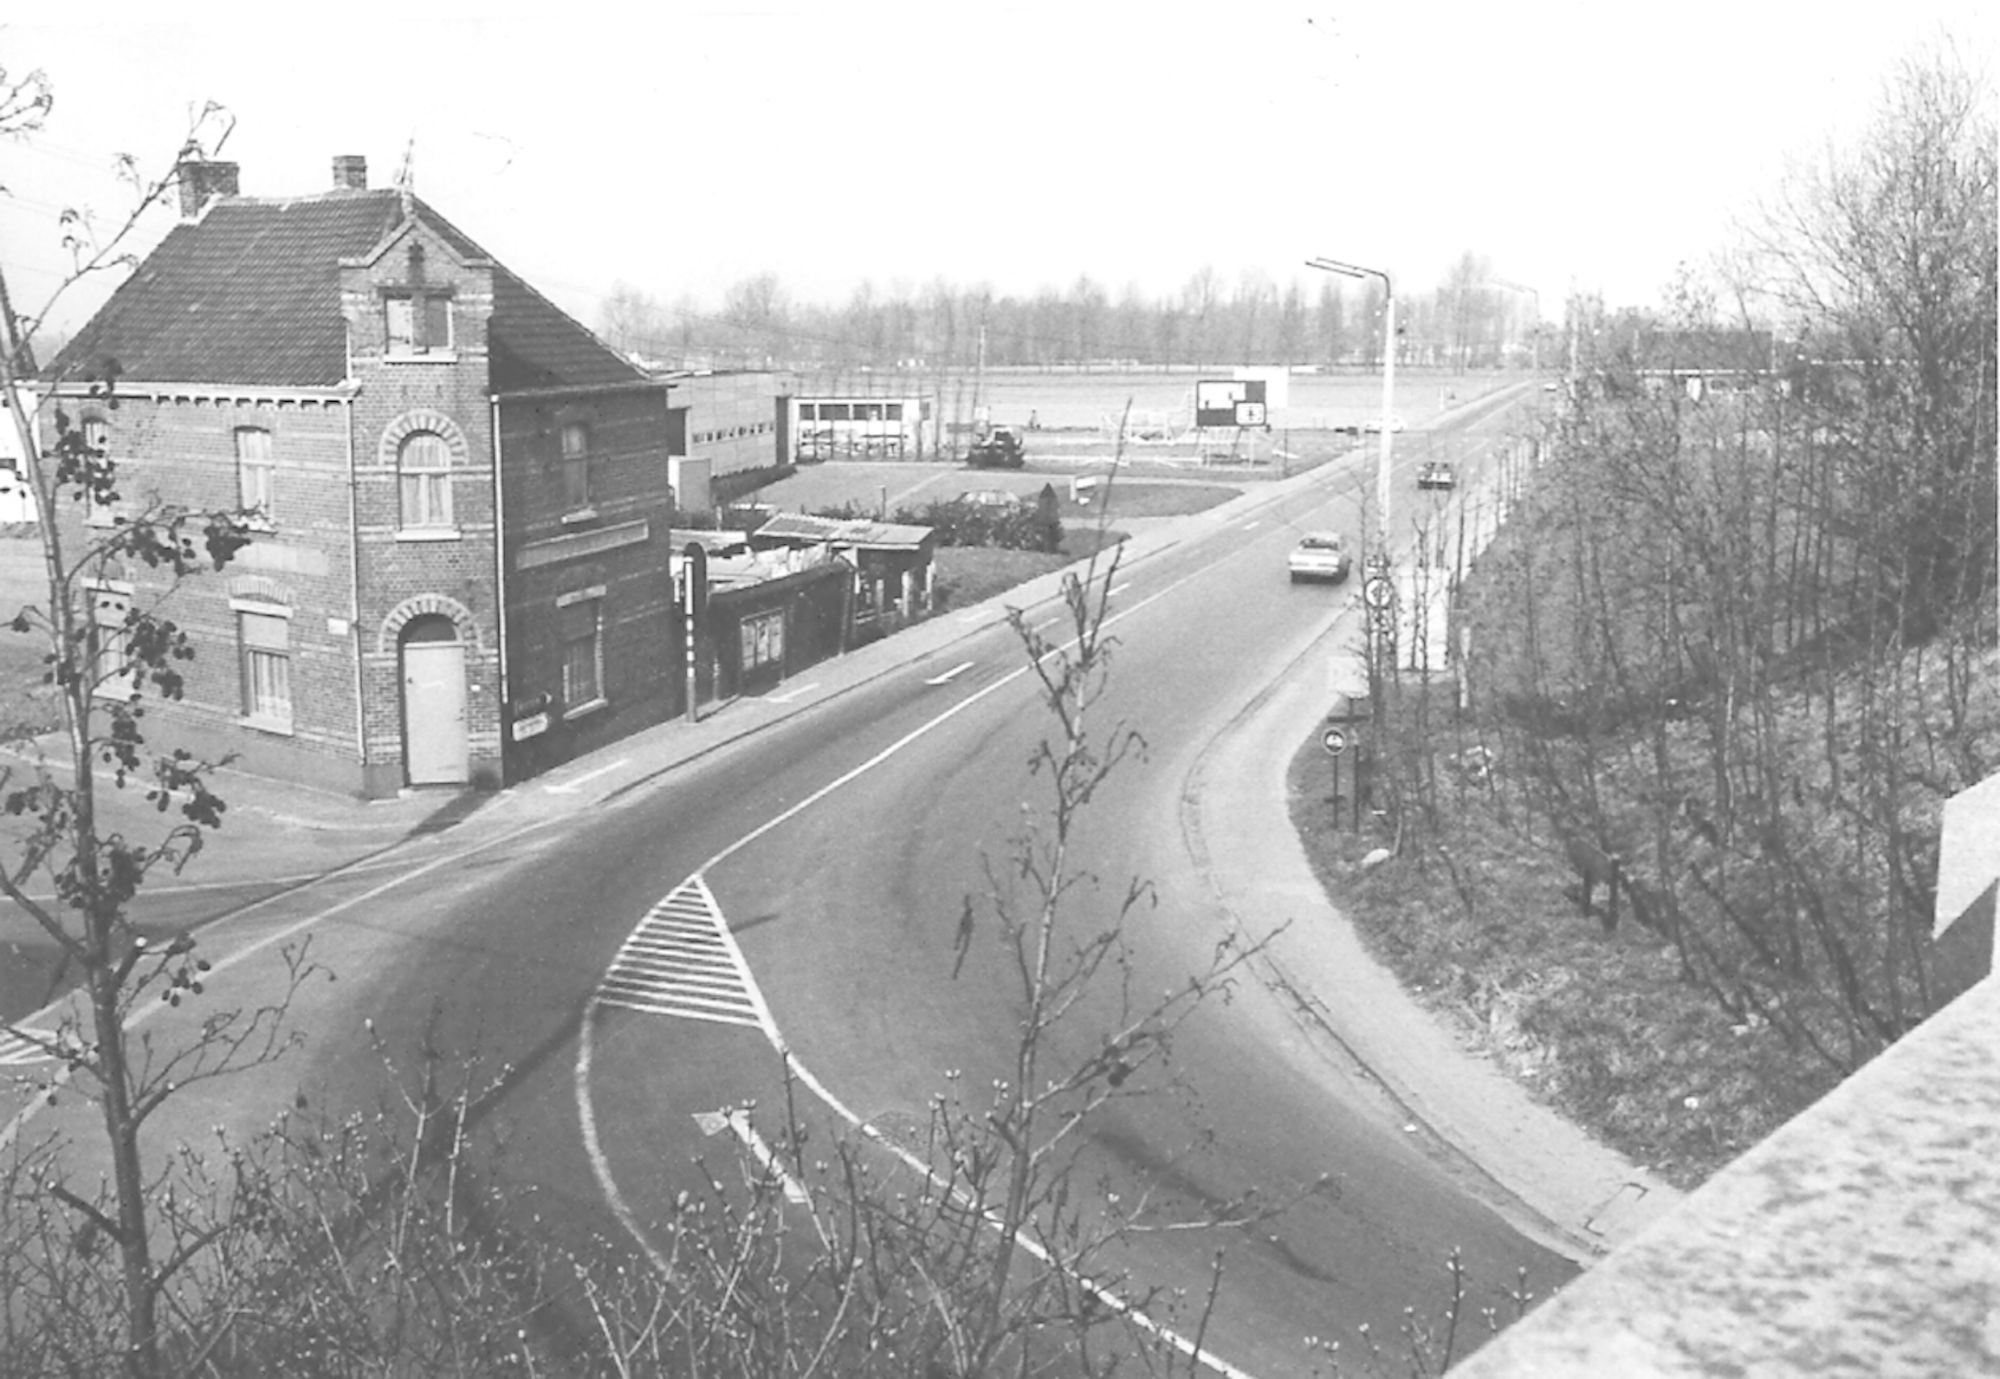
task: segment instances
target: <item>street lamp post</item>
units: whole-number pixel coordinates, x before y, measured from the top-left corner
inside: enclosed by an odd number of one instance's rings
[[[1531,297],[1533,304],[1534,321],[1530,331],[1533,372],[1539,373],[1539,329],[1541,321],[1541,314],[1538,291],[1533,287],[1497,279],[1492,279],[1494,285],[1510,291],[1527,293]]]
[[[1386,304],[1382,412],[1377,482],[1379,546],[1378,555],[1385,566],[1389,563],[1391,536],[1390,528],[1394,374],[1396,350],[1395,302],[1390,275],[1385,271],[1316,257],[1305,262],[1307,267],[1353,278],[1378,277],[1384,285]]]

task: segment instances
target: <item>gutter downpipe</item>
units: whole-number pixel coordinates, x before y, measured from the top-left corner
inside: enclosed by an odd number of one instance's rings
[[[508,779],[511,765],[509,758],[510,725],[507,721],[510,712],[511,692],[508,670],[508,606],[505,545],[506,531],[501,441],[501,409],[500,394],[490,394],[491,447],[493,460],[494,514],[495,531],[494,552],[496,591],[496,643],[499,684],[495,698],[498,717],[500,771],[502,788],[511,783]]]
[[[358,479],[355,454],[355,399],[351,396],[345,400],[347,481],[349,493],[350,585],[350,634],[353,642],[355,734],[361,789],[364,796],[369,790],[369,761],[366,729],[365,684],[363,633],[359,623],[361,582],[361,539],[358,517]]]

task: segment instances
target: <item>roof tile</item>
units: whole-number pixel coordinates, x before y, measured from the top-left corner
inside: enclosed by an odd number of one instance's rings
[[[371,191],[339,191],[288,200],[229,198],[214,203],[199,221],[177,225],[51,364],[46,375],[101,377],[112,359],[120,376],[140,381],[314,387],[338,385],[346,375],[346,340],[340,300],[340,258],[366,253],[403,220],[403,194],[391,188]],[[494,311],[489,330],[490,384],[496,391],[637,381],[644,375],[498,263],[494,265]],[[490,258],[482,248],[418,198],[417,215],[464,258]]]

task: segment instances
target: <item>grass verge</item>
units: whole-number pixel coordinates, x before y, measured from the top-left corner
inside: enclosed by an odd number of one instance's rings
[[[1330,769],[1314,728],[1292,758],[1288,778],[1291,817],[1317,876],[1377,959],[1467,1043],[1555,1109],[1679,1187],[1691,1188],[1823,1094],[1837,1080],[1824,1063],[1785,1044],[1769,1025],[1735,1024],[1697,989],[1682,982],[1671,948],[1629,921],[1610,935],[1565,892],[1562,863],[1551,842],[1522,834],[1519,813],[1476,785],[1443,792],[1441,842],[1421,855],[1400,857],[1364,870],[1359,859],[1386,840],[1367,830],[1355,834],[1347,812],[1337,822],[1329,799]]]

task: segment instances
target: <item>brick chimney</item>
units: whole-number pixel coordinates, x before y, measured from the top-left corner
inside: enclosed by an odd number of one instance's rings
[[[197,220],[210,201],[239,194],[239,165],[231,161],[189,159],[177,164],[181,214],[184,221]]]
[[[332,161],[333,185],[335,189],[367,190],[367,165],[365,156],[355,155],[335,155]]]

